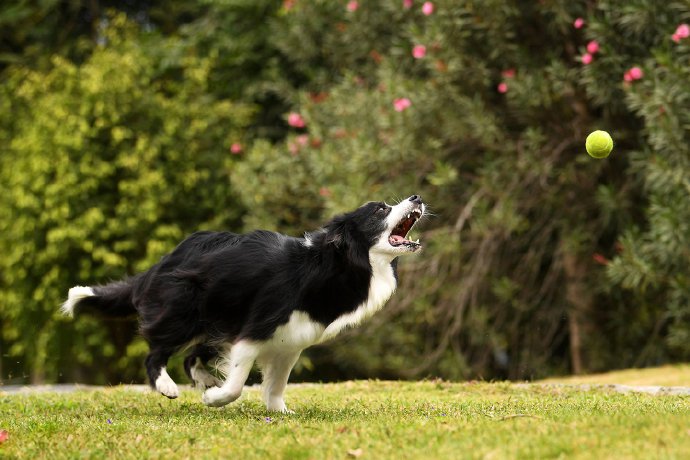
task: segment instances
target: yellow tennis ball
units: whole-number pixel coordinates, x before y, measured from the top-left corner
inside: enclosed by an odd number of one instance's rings
[[[591,157],[599,159],[605,158],[609,155],[613,148],[613,140],[607,131],[597,130],[588,135],[585,146],[588,153]]]

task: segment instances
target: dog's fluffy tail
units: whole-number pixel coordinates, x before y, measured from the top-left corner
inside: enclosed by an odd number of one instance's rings
[[[60,309],[62,313],[68,316],[74,316],[75,314],[90,313],[107,317],[126,317],[135,314],[136,310],[132,301],[132,293],[133,289],[132,280],[128,280],[115,282],[104,286],[86,287],[88,286],[75,286],[69,290],[67,299],[62,305]]]

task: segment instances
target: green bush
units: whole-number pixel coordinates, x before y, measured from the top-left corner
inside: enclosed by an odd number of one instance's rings
[[[80,318],[74,325],[58,321],[57,308],[72,285],[104,282],[146,269],[189,233],[200,228],[228,228],[236,224],[242,210],[233,193],[229,175],[235,161],[228,148],[241,137],[253,110],[248,106],[215,99],[208,92],[209,61],[180,46],[176,39],[141,33],[121,15],[115,15],[104,33],[104,46],[99,46],[87,60],[78,65],[55,55],[50,71],[43,72],[20,68],[9,70],[3,90],[3,125],[9,138],[0,161],[3,199],[0,203],[0,246],[2,253],[0,295],[3,341],[9,345],[9,355],[21,359],[35,381],[74,378],[81,365],[89,365],[116,354],[113,340],[123,354],[133,334],[112,325],[110,339],[94,319]],[[110,370],[110,375],[141,376],[126,359],[123,368]],[[140,354],[143,348],[134,344],[128,351]],[[57,374],[66,367],[73,375]],[[88,380],[103,380],[90,374]]]

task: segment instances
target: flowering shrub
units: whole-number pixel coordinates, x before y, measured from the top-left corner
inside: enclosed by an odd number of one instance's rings
[[[664,70],[654,60],[673,61],[667,42],[670,29],[676,42],[683,40],[687,29],[668,22],[678,15],[658,14],[652,24],[645,5],[583,9],[575,3],[541,4],[530,11],[517,11],[500,4],[473,3],[472,9],[455,2],[373,1],[360,3],[357,16],[325,6],[296,9],[281,39],[295,61],[305,66],[326,55],[329,81],[314,80],[306,91],[330,95],[318,103],[301,92],[295,109],[309,117],[308,132],[323,138],[320,148],[285,156],[294,170],[313,179],[307,185],[313,201],[321,202],[323,216],[352,207],[363,201],[418,193],[441,208],[443,217],[426,223],[428,245],[423,257],[401,262],[401,297],[392,298],[389,315],[368,327],[383,330],[358,336],[367,352],[332,348],[338,362],[354,363],[370,376],[386,365],[376,355],[406,363],[392,373],[396,376],[420,375],[430,369],[445,376],[469,375],[470,368],[517,378],[551,369],[580,371],[621,364],[620,355],[630,356],[654,325],[644,311],[644,300],[633,306],[620,282],[623,268],[619,260],[630,245],[617,241],[638,217],[628,205],[641,190],[634,175],[613,173],[630,170],[629,151],[644,152],[650,140],[641,135],[636,110],[653,79],[647,76]],[[595,128],[609,129],[617,145],[606,162],[590,162],[583,149],[585,135]],[[632,316],[638,328],[620,334],[615,346],[600,340],[609,321]],[[661,340],[648,346],[662,356],[671,356],[671,342]],[[526,329],[550,330],[554,333],[530,338],[530,344],[522,343]],[[316,30],[297,27],[322,19],[337,26]],[[326,43],[327,51],[307,53],[304,43]],[[276,184],[281,196],[292,197],[293,184]],[[504,352],[511,356],[507,365],[491,360]],[[313,214],[313,207],[307,207],[298,222]],[[300,146],[294,139],[289,141],[291,153]],[[568,350],[555,357],[553,349]]]

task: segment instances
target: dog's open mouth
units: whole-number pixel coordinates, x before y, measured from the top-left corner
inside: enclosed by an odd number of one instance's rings
[[[406,239],[407,235],[411,229],[419,219],[421,217],[422,213],[420,209],[414,209],[403,218],[394,228],[388,239],[390,244],[395,247],[402,246],[415,250],[421,247],[419,240],[413,241]]]

